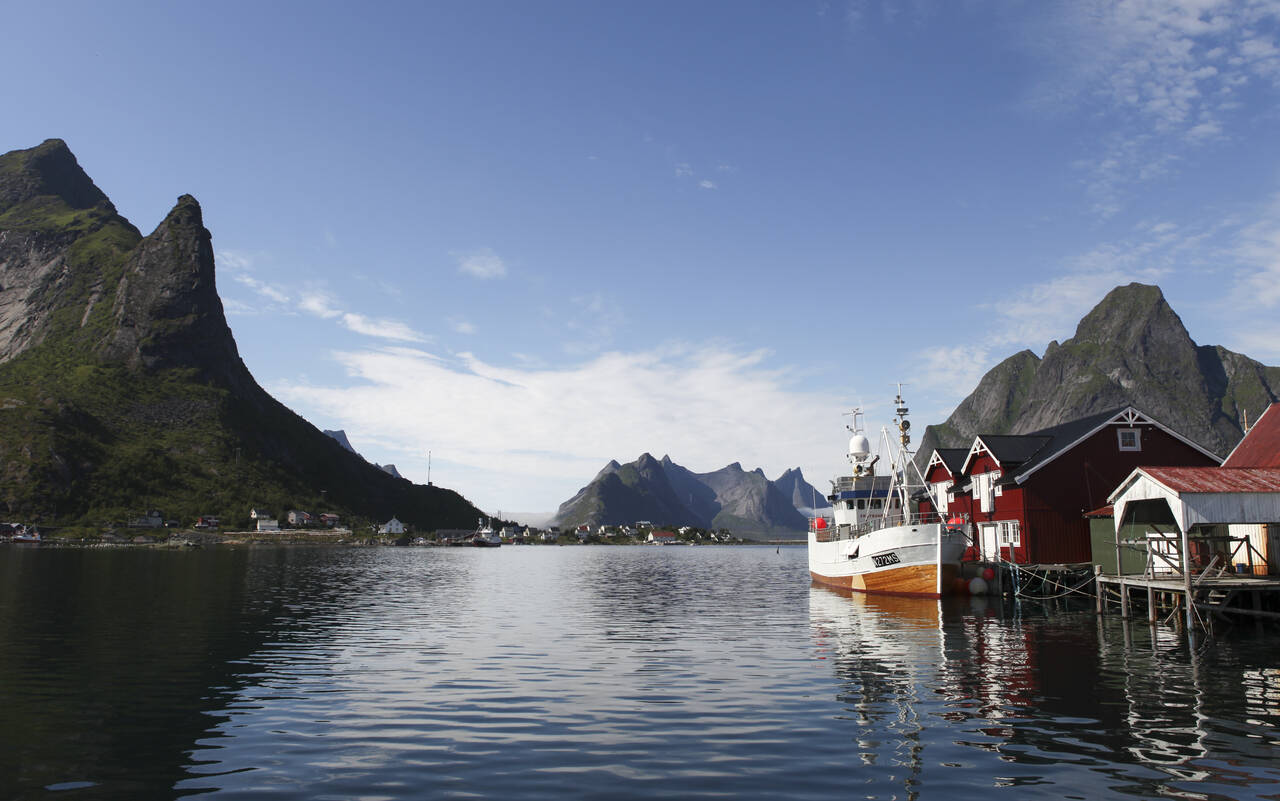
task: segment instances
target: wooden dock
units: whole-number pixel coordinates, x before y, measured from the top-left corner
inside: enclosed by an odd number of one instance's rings
[[[1121,616],[1127,619],[1134,617],[1134,605],[1144,606],[1148,623],[1171,623],[1177,627],[1198,627],[1212,632],[1215,623],[1236,622],[1243,618],[1251,618],[1260,623],[1265,620],[1280,623],[1280,577],[1207,571],[1189,576],[1174,574],[1156,576],[1142,575],[1096,575],[1096,606],[1098,614],[1105,614],[1110,604],[1118,604]]]

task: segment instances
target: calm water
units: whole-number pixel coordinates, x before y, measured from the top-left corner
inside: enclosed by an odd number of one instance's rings
[[[1264,798],[1280,796],[1280,641],[1247,633],[1192,648],[1173,634],[1060,608],[854,598],[809,586],[802,547],[505,547],[499,550],[266,548],[163,552],[146,550],[76,551],[0,545],[0,798],[165,798],[189,795],[286,799],[730,797],[737,798]]]

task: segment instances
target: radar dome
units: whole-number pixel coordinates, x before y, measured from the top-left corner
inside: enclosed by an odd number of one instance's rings
[[[870,443],[867,437],[861,434],[854,434],[850,439],[848,449],[848,454],[851,458],[860,459],[864,459],[870,455]]]

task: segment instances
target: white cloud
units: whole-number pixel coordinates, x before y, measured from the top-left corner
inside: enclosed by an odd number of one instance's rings
[[[1040,21],[1027,26],[1024,41],[1050,69],[1046,82],[1038,89],[1037,104],[1046,108],[1084,109],[1105,128],[1097,144],[1098,156],[1080,161],[1098,212],[1106,217],[1125,205],[1133,184],[1149,181],[1179,168],[1188,149],[1231,139],[1231,126],[1242,112],[1237,90],[1248,84],[1280,84],[1280,54],[1273,37],[1280,19],[1280,5],[1270,0],[1082,0],[1059,6],[1048,6]]]
[[[468,335],[476,333],[476,326],[468,321],[460,319],[456,319],[451,322],[452,327],[455,332]]]
[[[351,313],[342,313],[341,318],[342,325],[352,331],[363,335],[398,341],[413,342],[424,342],[428,339],[422,334],[412,329],[405,324],[397,321],[382,319],[371,319],[359,314]]]
[[[487,508],[541,509],[554,507],[588,481],[608,459],[630,460],[645,452],[671,457],[694,470],[712,470],[739,459],[748,467],[761,466],[772,478],[790,466],[802,465],[811,478],[827,476],[840,452],[841,400],[827,390],[809,393],[788,389],[790,373],[765,366],[767,352],[677,345],[645,352],[608,352],[560,369],[495,366],[467,353],[447,361],[419,349],[403,348],[341,352],[336,356],[353,382],[343,386],[312,386],[290,382],[271,389],[294,408],[386,450],[378,459],[412,466],[428,450],[482,477],[474,486],[454,486]],[[550,497],[521,497],[523,486],[550,481],[556,486]],[[789,426],[770,425],[784,409]]]
[[[327,319],[335,318],[341,315],[342,311],[334,306],[331,298],[322,292],[310,291],[303,294],[297,306],[303,311]]]
[[[503,278],[507,273],[507,269],[503,260],[489,247],[484,247],[470,252],[453,254],[458,263],[459,272],[483,279]]]
[[[259,280],[248,274],[237,273],[233,276],[233,280],[251,289],[260,295],[280,304],[287,304],[291,301],[289,295],[282,289]]]
[[[706,190],[713,190],[717,188],[717,184],[709,180],[704,179],[700,180],[698,184],[699,188]]]
[[[1235,255],[1244,267],[1238,274],[1232,304],[1240,309],[1254,309],[1260,306],[1266,309],[1273,309],[1280,304],[1280,196],[1276,196],[1263,216],[1243,230]],[[1276,345],[1268,349],[1275,353]]]

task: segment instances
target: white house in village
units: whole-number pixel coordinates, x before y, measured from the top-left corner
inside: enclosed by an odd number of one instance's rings
[[[264,516],[258,516],[256,519],[257,531],[280,531],[278,520]]]
[[[405,532],[404,524],[395,517],[380,526],[378,530],[379,534],[386,534],[399,535]]]

